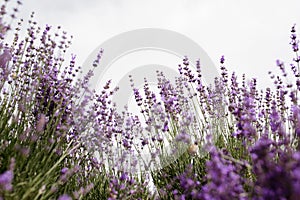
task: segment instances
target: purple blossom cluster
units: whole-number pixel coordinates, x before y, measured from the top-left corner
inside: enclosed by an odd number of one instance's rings
[[[141,197],[146,197],[149,195],[149,191],[145,190],[148,183],[146,179],[138,181],[135,177],[130,174],[126,172],[121,172],[120,176],[115,176],[110,179],[109,188],[109,195],[108,200],[125,199],[135,199],[140,200],[143,198]]]
[[[221,199],[219,200],[226,199],[247,199],[245,191],[243,187],[243,179],[241,175],[242,173],[241,166],[236,166],[236,164],[231,161],[227,160],[222,157],[222,153],[216,150],[217,149],[212,149],[210,153],[211,159],[206,162],[207,174],[206,176],[208,183],[203,186],[201,190],[201,194],[199,199]]]
[[[253,199],[297,199],[299,195],[299,159],[298,161],[299,152],[294,152],[287,147],[287,149],[283,149],[281,146],[282,144],[274,142],[274,141],[266,137],[261,137],[251,149],[250,151],[253,164],[253,172],[256,178],[256,179],[253,183]]]

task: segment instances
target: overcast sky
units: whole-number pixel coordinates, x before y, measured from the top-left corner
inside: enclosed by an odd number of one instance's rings
[[[77,55],[78,64],[81,65],[92,51],[99,45],[110,38],[123,32],[141,28],[162,28],[178,32],[190,38],[199,44],[207,53],[218,67],[220,55],[225,55],[227,67],[239,73],[245,73],[250,77],[257,77],[261,83],[265,84],[268,77],[267,72],[275,67],[275,60],[279,58],[289,63],[293,55],[289,43],[290,28],[294,23],[298,24],[297,29],[300,33],[300,0],[264,0],[253,0],[249,1],[241,0],[156,0],[88,0],[84,1],[74,0],[26,0],[21,9],[21,16],[25,18],[29,15],[31,11],[35,11],[37,20],[41,25],[48,24],[55,26],[60,25],[70,34],[74,36],[73,45],[69,52]]]

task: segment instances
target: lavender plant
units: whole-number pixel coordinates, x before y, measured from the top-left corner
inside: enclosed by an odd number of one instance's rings
[[[5,24],[6,10],[9,1],[5,1],[1,14],[1,53],[0,57],[1,71],[1,117],[0,121],[1,129],[0,140],[1,144],[0,153],[0,198],[7,199],[101,199],[129,198],[147,196],[147,188],[137,181],[137,177],[132,177],[130,181],[124,180],[120,186],[112,183],[124,176],[113,169],[118,168],[117,163],[109,167],[106,163],[107,159],[95,155],[94,147],[99,147],[96,151],[109,155],[113,149],[109,147],[113,143],[112,138],[121,130],[117,127],[123,128],[121,122],[123,118],[115,112],[114,106],[109,99],[117,89],[110,89],[110,80],[103,90],[98,93],[89,90],[89,79],[93,74],[92,69],[82,78],[77,78],[81,68],[76,66],[74,54],[67,66],[64,57],[71,42],[70,37],[59,27],[55,30],[50,26],[41,29],[34,20],[34,13],[28,22],[27,36],[22,40],[20,32],[23,26],[23,20],[19,20],[11,45],[6,39],[6,31],[10,29],[9,25]],[[101,50],[92,67],[97,67],[103,52]],[[130,193],[124,194],[124,185],[131,188]],[[109,192],[109,187],[116,188],[114,193]],[[22,2],[17,2],[19,6]],[[123,192],[115,192],[119,190]]]
[[[159,189],[159,195],[161,199],[278,199],[297,199],[299,190],[297,170],[298,166],[297,155],[299,154],[298,115],[299,65],[298,42],[294,25],[291,31],[291,44],[296,56],[293,60],[290,71],[286,70],[283,62],[278,60],[276,63],[282,75],[274,75],[270,73],[275,85],[275,92],[270,88],[259,91],[256,86],[256,79],[247,80],[244,75],[240,86],[234,72],[230,80],[226,69],[224,65],[225,59],[221,57],[221,77],[217,79],[213,87],[205,87],[197,77],[201,76],[190,75],[188,69],[184,74],[180,66],[179,71],[187,78],[185,84],[190,84],[192,88],[196,88],[195,96],[199,97],[197,101],[198,110],[202,111],[203,120],[210,129],[202,138],[208,137],[205,148],[208,152],[192,156],[192,165],[187,165],[186,158],[179,157],[175,165],[170,164],[170,168],[165,168],[154,175],[154,181]],[[193,171],[189,176],[186,171]],[[182,92],[176,96],[184,96]],[[188,63],[185,58],[183,64]],[[289,77],[288,72],[293,72]],[[194,129],[193,133],[198,133]],[[166,180],[163,184],[161,180]],[[201,150],[201,142],[199,147]]]
[[[7,32],[11,26],[5,23],[5,19],[8,15],[6,11],[8,0],[1,6],[1,52],[0,59],[1,67],[0,108],[1,112],[0,121],[1,130],[0,139],[1,146],[0,151],[0,198],[7,199],[42,199],[57,198],[62,195],[61,199],[67,199],[67,196],[80,199],[92,189],[94,183],[88,179],[93,177],[96,168],[86,169],[87,162],[93,157],[87,154],[79,140],[80,135],[73,126],[75,119],[73,115],[80,112],[75,101],[79,99],[78,92],[83,83],[74,79],[79,70],[75,65],[74,56],[68,66],[64,66],[64,54],[71,43],[66,34],[58,28],[54,36],[50,33],[52,27],[46,26],[44,30],[37,26],[33,14],[28,22],[27,36],[22,40],[19,34],[23,20],[19,20],[11,45],[5,39]],[[22,3],[18,1],[18,6]],[[15,18],[15,13],[11,16]]]
[[[157,83],[159,94],[151,90],[146,78],[142,91],[134,86],[134,77],[130,77],[135,99],[144,119],[140,118],[125,108],[123,113],[118,113],[112,98],[119,88],[111,88],[111,80],[104,85],[102,91],[90,91],[89,80],[101,59],[103,51],[100,51],[90,71],[78,79],[81,68],[76,66],[76,56],[72,55],[71,60],[66,65],[65,57],[72,38],[59,27],[55,29],[48,25],[43,29],[38,26],[33,14],[29,20],[26,36],[22,38],[20,31],[24,27],[23,20],[19,20],[10,43],[7,37],[11,30],[10,19],[17,20],[16,15],[21,2],[17,1],[9,16],[7,10],[9,1],[6,0],[1,7],[0,14],[0,179],[0,199],[127,199],[298,199],[300,188],[300,153],[300,111],[298,98],[300,87],[300,57],[295,25],[291,29],[291,46],[295,55],[288,69],[283,61],[275,61],[280,73],[269,72],[275,88],[257,89],[257,79],[246,79],[245,74],[240,82],[234,72],[229,76],[223,55],[220,60],[221,77],[216,77],[214,85],[206,85],[202,78],[200,60],[196,61],[196,69],[192,68],[187,57],[183,58],[183,63],[178,66],[179,75],[174,84],[161,72],[157,72]],[[152,180],[154,185],[153,189],[149,189],[149,185]]]

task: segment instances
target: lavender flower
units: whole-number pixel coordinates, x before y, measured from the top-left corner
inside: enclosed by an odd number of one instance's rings
[[[220,60],[220,63],[223,64],[224,64],[225,60],[224,55],[223,55]]]
[[[3,68],[7,68],[8,62],[12,59],[12,55],[9,49],[6,48],[0,56],[0,66],[3,71]]]
[[[178,192],[179,191],[175,190],[173,192],[175,199],[201,199],[201,185],[199,181],[197,179],[197,174],[194,174],[193,172],[193,168],[190,164],[188,167],[187,165],[185,172],[178,176],[178,178],[181,188],[182,190],[183,188],[183,194],[177,194]]]
[[[254,184],[254,188],[253,199],[297,199],[296,196],[299,195],[299,178],[298,174],[299,166],[299,157],[298,152],[293,153],[288,150],[290,147],[286,146],[287,149],[285,150],[279,147],[280,143],[275,142],[268,138],[266,134],[258,140],[254,146],[250,150],[253,163],[253,170],[256,180],[253,184]]]
[[[42,115],[41,113],[40,118],[37,123],[36,127],[36,131],[39,132],[43,131],[46,123],[46,117],[43,113]]]
[[[0,56],[0,75],[1,79],[3,79],[2,81],[7,79],[10,72],[10,69],[8,64],[11,59],[12,59],[12,55],[9,49],[7,48],[5,48],[3,52]]]
[[[291,117],[290,118],[290,119],[293,124],[295,134],[294,135],[299,138],[300,136],[300,109],[298,105],[293,105],[291,109],[292,113]]]
[[[8,170],[4,172],[5,173],[0,174],[0,188],[5,191],[11,191],[13,188],[12,182],[14,177],[13,171],[12,170]]]
[[[291,40],[290,45],[291,43],[294,52],[298,52],[299,48],[299,40],[297,40],[296,30],[295,27],[297,25],[294,25],[291,30]]]
[[[229,161],[224,159],[219,151],[213,147],[210,153],[211,157],[211,160],[207,161],[206,165],[207,173],[206,177],[208,181],[208,183],[202,187],[201,195],[201,199],[241,199],[247,199],[245,195],[245,191],[243,187],[243,180],[240,174],[241,172],[239,168]]]
[[[72,200],[72,199],[69,195],[65,194],[61,195],[58,199],[59,200]]]

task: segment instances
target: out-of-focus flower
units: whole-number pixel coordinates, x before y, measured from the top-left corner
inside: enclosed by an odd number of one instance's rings
[[[70,170],[66,167],[64,167],[61,171],[62,174],[65,174]]]
[[[298,199],[299,193],[299,188],[300,178],[299,174],[300,164],[299,160],[300,157],[298,152],[292,153],[291,150],[292,149],[286,150],[278,148],[278,143],[267,137],[267,135],[263,135],[253,146],[250,150],[251,155],[253,164],[253,172],[256,178],[255,182],[253,183],[254,187],[253,199]],[[284,147],[285,148],[289,148],[288,146]]]
[[[58,199],[59,200],[72,200],[72,199],[69,195],[65,194],[61,195]]]
[[[6,48],[0,56],[0,75],[2,79],[6,80],[6,78],[7,78],[10,71],[8,66],[8,62],[12,59],[12,55],[9,49]]]
[[[182,142],[186,144],[189,144],[191,140],[191,136],[188,134],[183,130],[182,132],[177,135],[176,136],[175,140],[178,142]]]
[[[213,146],[210,153],[211,159],[206,163],[207,173],[206,177],[208,181],[208,183],[202,187],[201,196],[202,194],[202,199],[208,200],[213,199],[219,200],[226,199],[247,199],[241,196],[245,192],[243,186],[243,180],[241,176],[240,177],[240,172],[239,168],[229,161],[224,159],[221,153]]]
[[[43,113],[42,115],[41,113],[40,118],[37,123],[36,127],[36,131],[39,132],[43,131],[46,123],[46,117]]]
[[[1,188],[6,191],[11,191],[13,187],[12,183],[14,175],[12,170],[8,170],[4,172],[5,173],[0,174],[0,188]]]

